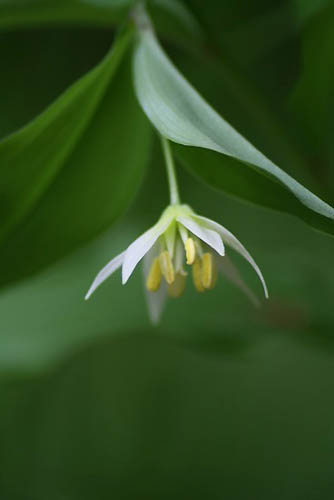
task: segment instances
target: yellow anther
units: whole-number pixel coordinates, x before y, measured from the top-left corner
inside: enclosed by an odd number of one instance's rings
[[[170,297],[176,298],[180,297],[184,292],[186,284],[186,276],[182,274],[178,273],[177,272],[175,276],[175,280],[172,284],[168,286],[168,293]]]
[[[188,238],[185,244],[186,256],[186,261],[188,265],[192,265],[194,263],[196,256],[196,249],[194,240],[192,238]]]
[[[202,258],[202,270],[201,274],[202,284],[205,289],[212,289],[215,285],[217,277],[216,267],[215,265],[215,261],[211,253],[205,253]]]
[[[146,285],[147,289],[151,292],[155,292],[159,290],[161,283],[162,278],[162,274],[159,259],[157,256],[153,261],[147,278]]]
[[[196,258],[192,267],[192,272],[194,285],[197,291],[199,292],[203,292],[206,290],[205,289],[202,283],[202,263],[200,258]]]
[[[173,283],[175,279],[175,275],[174,268],[171,258],[171,257],[168,251],[163,251],[160,255],[160,265],[161,271],[166,281],[169,285]]]

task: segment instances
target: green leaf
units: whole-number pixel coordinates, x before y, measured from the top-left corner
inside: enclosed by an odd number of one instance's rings
[[[102,30],[91,28],[55,28],[14,31],[0,34],[1,85],[0,102],[0,139],[20,129],[39,115],[69,87],[86,73],[99,64],[110,48],[112,38],[109,30]]]
[[[331,4],[312,17],[302,34],[303,38],[303,70],[291,100],[293,111],[300,121],[300,129],[307,135],[307,140],[312,148],[318,147],[317,156],[322,157],[323,153],[333,155],[333,139],[332,118],[334,107],[333,87],[334,77],[334,63],[333,59],[334,43],[334,5]]]
[[[250,194],[246,199],[268,206],[263,197],[255,194],[258,189],[257,183],[263,183],[262,175],[266,178],[267,199],[278,195],[277,182],[292,199],[287,207],[283,199],[276,202],[274,207],[302,218],[314,227],[333,234],[334,230],[334,209],[300,184],[268,159],[226,122],[215,111],[182,76],[167,57],[150,29],[143,29],[139,35],[139,39],[134,58],[134,79],[137,96],[146,114],[160,133],[172,141],[187,146],[194,146],[214,151],[223,155],[221,166],[221,178],[215,164],[215,173],[214,185],[220,188],[223,184],[228,191],[240,196],[240,190],[235,188],[236,180],[232,174],[225,176],[225,182],[231,180],[229,185],[224,184],[224,172],[226,165],[226,157],[241,161],[246,175],[255,185],[249,187]],[[210,167],[203,162],[202,168],[196,167],[196,173],[208,181]],[[251,168],[254,175],[247,175]],[[220,181],[217,186],[217,175]],[[232,163],[228,162],[230,168]]]
[[[295,9],[295,11],[297,18],[301,23],[305,23],[312,19],[312,17],[316,15],[328,6],[330,5],[331,1],[329,0],[314,0],[311,2],[306,2],[303,0],[293,0],[293,4]]]
[[[133,3],[133,0],[0,0],[0,29],[16,29],[21,27],[36,26],[46,24],[50,25],[70,23],[110,26],[121,20],[124,16],[128,7]]]
[[[101,63],[79,80],[62,95],[43,113],[24,128],[0,143],[1,209],[3,215],[1,220],[0,231],[2,245],[0,249],[2,284],[35,271],[88,241],[111,224],[128,206],[139,186],[147,160],[149,148],[150,129],[136,101],[131,85],[129,57],[120,65],[132,39],[132,31],[127,31],[120,36],[112,49]]]

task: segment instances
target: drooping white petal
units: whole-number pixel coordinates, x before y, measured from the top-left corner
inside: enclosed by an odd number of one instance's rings
[[[123,252],[117,256],[110,261],[97,275],[87,293],[85,297],[86,301],[89,298],[99,285],[103,282],[122,265],[124,259],[125,253],[126,252]]]
[[[249,299],[256,307],[260,307],[260,302],[256,296],[243,280],[239,272],[230,259],[226,254],[223,258],[217,258],[217,262],[219,270],[234,284],[241,290],[246,294]]]
[[[167,287],[165,280],[162,281],[160,288],[157,292],[149,292],[146,287],[146,282],[150,269],[153,260],[159,253],[159,248],[157,244],[155,244],[144,257],[144,264],[143,268],[144,276],[145,284],[144,282],[146,299],[150,318],[153,324],[158,324],[166,302],[167,298],[168,298]]]
[[[191,232],[215,250],[219,255],[223,256],[225,253],[224,245],[222,239],[217,231],[206,227],[196,221],[195,221],[193,217],[178,217],[177,220]]]
[[[208,229],[218,232],[221,236],[226,244],[242,255],[250,264],[254,269],[260,279],[263,286],[265,297],[268,298],[268,292],[266,284],[263,276],[259,268],[254,260],[250,254],[236,237],[229,231],[225,227],[210,219],[200,216],[196,215],[194,218],[206,225]]]
[[[144,233],[131,244],[127,249],[125,253],[124,260],[122,268],[122,283],[125,284],[129,278],[136,266],[146,253],[147,253],[157,240],[164,232],[167,229],[171,222],[172,218],[168,218],[163,224],[159,222],[150,229]]]

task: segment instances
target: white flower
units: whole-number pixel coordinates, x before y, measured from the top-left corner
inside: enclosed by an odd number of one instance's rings
[[[122,266],[122,284],[126,283],[139,262],[144,258],[144,270],[150,315],[152,322],[157,323],[161,315],[163,307],[168,295],[174,297],[179,297],[185,289],[187,273],[185,269],[185,263],[192,266],[193,281],[197,291],[202,292],[212,289],[216,282],[218,270],[245,292],[253,303],[258,304],[258,300],[252,292],[243,281],[236,268],[225,254],[225,244],[234,249],[246,259],[255,270],[261,280],[266,298],[268,298],[268,292],[262,273],[249,253],[231,232],[219,224],[207,218],[196,215],[190,207],[186,205],[177,204],[168,206],[157,223],[133,242],[125,251],[114,258],[99,272],[92,284],[85,298],[88,299],[100,284],[106,280],[109,276]]]

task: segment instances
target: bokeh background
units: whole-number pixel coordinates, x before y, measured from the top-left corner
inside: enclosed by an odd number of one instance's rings
[[[211,293],[197,295],[189,281],[185,297],[169,302],[160,325],[153,328],[148,321],[140,269],[124,288],[117,273],[87,303],[82,299],[98,269],[155,221],[168,202],[164,165],[158,141],[154,137],[145,174],[130,208],[105,232],[52,262],[48,236],[59,230],[56,218],[44,225],[42,243],[32,254],[31,236],[23,223],[16,245],[1,249],[0,338],[0,497],[6,500],[42,500],[163,498],[330,500],[334,493],[334,291],[333,240],[292,217],[236,200],[203,184],[180,165],[178,171],[183,200],[199,212],[219,221],[236,234],[255,257],[264,274],[271,298],[257,311],[240,292],[221,278]],[[181,70],[219,112],[266,155],[329,203],[333,198],[333,94],[334,12],[332,2],[217,0],[186,2],[204,32],[203,50],[199,52],[171,22],[155,13],[164,47]],[[0,137],[25,125],[105,55],[114,37],[114,30],[83,23],[4,30],[0,36]],[[260,284],[249,266],[236,256],[234,260],[253,289],[261,296]],[[94,199],[85,179],[74,188],[87,198],[87,213],[94,210]],[[91,165],[90,186],[102,184],[95,164]],[[9,279],[17,268],[23,270],[21,279]],[[86,214],[73,220],[84,227]],[[67,241],[59,241],[60,254]],[[44,222],[48,220],[48,210],[43,211]]]

